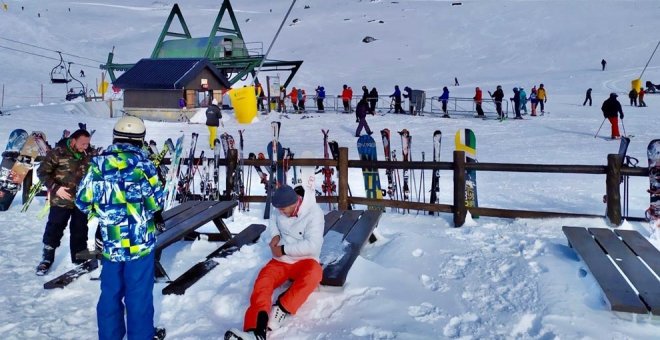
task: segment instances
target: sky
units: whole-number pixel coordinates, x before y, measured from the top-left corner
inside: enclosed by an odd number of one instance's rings
[[[386,96],[392,93],[395,84],[425,90],[428,98],[439,95],[445,85],[453,98],[472,98],[475,86],[491,92],[500,83],[509,99],[515,86],[527,89],[544,82],[548,96],[545,116],[503,121],[474,119],[472,113],[451,112],[451,120],[430,112],[421,116],[387,114],[388,97],[380,102],[386,108],[367,119],[373,131],[408,129],[413,137],[412,159],[431,158],[433,130],[442,130],[441,161],[451,161],[455,131],[468,127],[476,133],[478,161],[502,163],[606,165],[608,154],[616,153],[620,142],[609,140],[609,122],[593,138],[604,119],[599,107],[610,92],[618,92],[625,116],[622,127],[632,138],[628,154],[639,159],[639,166],[646,166],[646,144],[658,136],[655,123],[660,97],[649,93],[646,108],[630,107],[626,97],[631,81],[640,76],[658,41],[653,35],[660,6],[656,1],[516,1],[472,0],[453,7],[451,1],[298,1],[270,53],[272,59],[305,61],[291,84],[311,92],[322,84],[330,97],[338,95],[342,84],[349,84],[357,93],[363,84]],[[343,290],[321,287],[283,328],[270,334],[273,339],[652,339],[660,333],[657,317],[609,312],[596,281],[566,242],[561,226],[611,227],[604,218],[504,219],[485,217],[470,219],[462,228],[454,228],[451,215],[401,214],[387,210],[376,229],[377,242],[366,246],[352,268]],[[53,144],[64,129],[74,130],[80,121],[97,130],[91,143],[100,147],[110,144],[114,121],[104,103],[65,103],[63,86],[49,84],[49,71],[60,61],[56,51],[63,51],[75,74],[83,68],[88,86],[101,79],[98,68],[114,45],[116,62],[133,62],[150,55],[173,3],[165,1],[125,1],[50,2],[6,0],[8,11],[0,11],[0,84],[4,85],[2,111],[11,115],[0,117],[0,142],[15,128],[44,131]],[[0,285],[0,334],[5,338],[95,339],[96,335],[95,309],[100,283],[84,276],[63,290],[43,291],[42,283],[73,267],[68,254],[68,234],[63,238],[51,274],[39,278],[33,274],[41,253],[41,237],[46,221],[38,215],[46,202],[39,196],[26,213],[22,213],[20,196],[8,212],[0,212],[0,269],[6,274]],[[182,296],[162,296],[162,283],[155,284],[156,325],[166,328],[170,339],[220,339],[227,329],[241,326],[255,276],[271,256],[264,239],[228,258]],[[477,174],[480,207],[604,215],[605,175],[484,172]],[[238,137],[238,129],[245,129],[245,152],[265,152],[272,120],[283,122],[279,140],[299,155],[306,151],[323,158],[323,129],[330,129],[330,138],[349,148],[349,159],[358,159],[353,115],[308,112],[308,120],[296,115],[259,115],[251,125],[238,124],[230,110],[223,112],[224,131]],[[236,1],[232,4],[247,42],[261,42],[266,51],[291,2]],[[162,264],[174,278],[218,247],[216,242],[179,242],[164,250]],[[195,0],[179,4],[193,36],[207,36],[221,3]],[[208,134],[204,124],[147,122],[147,137],[160,145],[167,139],[198,132],[203,140]],[[630,216],[642,217],[649,203],[647,178],[630,177]],[[252,223],[263,223],[263,204],[252,204],[250,211],[238,211],[226,222],[233,233]],[[452,204],[452,180],[450,171],[441,172],[440,203]],[[354,196],[365,197],[360,169],[351,169],[348,180]],[[647,223],[626,221],[620,228],[636,230],[660,247]],[[650,62],[641,79],[660,83],[660,61],[657,56]],[[593,88],[594,106],[582,106],[586,88]],[[455,102],[456,108],[472,109],[470,100]],[[252,194],[263,194],[263,186],[253,180]],[[400,157],[400,141],[393,136],[392,145]],[[379,158],[383,158],[382,142],[376,137]],[[361,41],[366,35],[377,39],[367,44]],[[607,70],[601,71],[602,58],[607,59]],[[201,142],[197,151],[211,151]],[[427,171],[425,184],[428,189],[431,175]],[[380,186],[387,186],[383,170]]]

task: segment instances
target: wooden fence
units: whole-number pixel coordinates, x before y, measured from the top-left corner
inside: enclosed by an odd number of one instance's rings
[[[365,161],[348,159],[348,149],[343,147],[339,149],[339,160],[325,159],[295,159],[288,161],[288,166],[329,166],[337,168],[338,175],[337,196],[317,196],[317,203],[337,203],[340,210],[348,209],[350,204],[355,204],[448,213],[452,213],[455,227],[464,225],[468,209],[465,203],[465,170],[509,172],[581,174],[606,175],[607,212],[606,216],[613,225],[622,225],[620,184],[622,176],[649,176],[648,169],[623,166],[623,161],[618,154],[607,155],[607,166],[585,165],[551,165],[529,164],[473,163],[466,163],[464,151],[453,151],[453,162],[439,162]],[[435,204],[387,199],[370,199],[361,197],[349,196],[348,181],[348,168],[363,168],[364,167],[383,169],[453,170],[453,204]],[[505,209],[481,207],[469,207],[470,212],[475,215],[508,218],[588,217],[603,217],[602,215],[556,212]],[[231,173],[238,166],[236,154],[230,153],[229,161],[224,160],[220,163],[228,167],[227,173]],[[260,166],[269,168],[270,160],[247,160],[243,161],[245,166]],[[243,196],[241,202],[265,202],[265,196]],[[631,220],[641,220],[641,218],[627,218]]]

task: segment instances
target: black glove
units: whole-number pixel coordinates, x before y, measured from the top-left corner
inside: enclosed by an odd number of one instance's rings
[[[622,112],[620,115],[620,119],[623,119],[624,118],[624,114]]]
[[[156,226],[156,229],[161,232],[164,230],[165,230],[165,224],[164,220],[162,216],[162,210],[158,210],[160,211],[156,211],[154,214],[153,220]]]

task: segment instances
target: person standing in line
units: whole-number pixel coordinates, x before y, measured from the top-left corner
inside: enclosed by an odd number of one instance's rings
[[[408,99],[409,103],[409,109],[410,115],[414,115],[414,105],[412,93],[412,89],[410,87],[406,86],[405,88],[404,86],[404,92],[403,97]]]
[[[366,85],[363,85],[361,89],[362,89],[363,93],[361,99],[364,99],[366,103],[367,102],[369,98],[369,91]]]
[[[342,100],[343,108],[343,113],[350,113],[350,103],[352,96],[352,92],[351,90],[350,92],[348,87],[345,83],[342,88],[342,92],[340,96]]]
[[[265,111],[264,101],[265,99],[265,95],[261,84],[260,83],[256,83],[255,92],[257,103],[257,110],[260,111]]]
[[[605,59],[602,59],[601,61],[602,71],[604,71],[607,63]]]
[[[502,109],[502,103],[504,96],[504,94],[501,85],[497,85],[496,91],[492,93],[491,94],[489,90],[489,94],[494,101],[496,109],[497,114],[499,119],[503,119],[504,115]]]
[[[477,114],[477,117],[484,117],[484,112],[482,108],[482,92],[480,88],[476,86],[475,91],[475,96],[473,97],[473,101],[474,101]]]
[[[358,122],[358,126],[356,130],[355,137],[360,137],[361,130],[364,128],[368,135],[372,135],[372,132],[366,120],[366,117],[369,112],[367,101],[365,99],[361,99],[358,103],[356,107],[356,114]]]
[[[294,189],[284,184],[273,192],[272,205],[280,211],[275,217],[275,226],[272,230],[272,238],[269,244],[273,258],[261,269],[254,283],[249,306],[246,311],[242,330],[234,328],[227,331],[224,336],[224,340],[266,340],[267,331],[280,328],[288,316],[295,314],[321,282],[323,273],[319,260],[323,240],[324,222],[323,212],[317,203],[313,191],[307,191],[302,198],[295,193]],[[273,305],[272,298],[274,290],[288,281],[292,281],[290,287],[280,295]]]
[[[324,102],[325,96],[326,96],[324,87],[319,85],[315,90],[316,94],[317,109],[319,113],[323,113],[324,111]]]
[[[519,90],[520,102],[521,112],[525,111],[524,112],[524,114],[527,115],[527,109],[526,104],[528,99],[525,91],[524,88],[520,87]]]
[[[637,100],[638,94],[637,92],[634,88],[629,92],[630,106],[637,106]]]
[[[447,87],[445,87],[447,86],[443,87],[443,92],[441,95],[438,99],[442,104],[443,118],[451,118],[448,114],[447,105],[449,97],[449,91]]]
[[[638,106],[641,107],[645,107],[647,106],[644,101],[645,90],[642,88],[640,88],[640,90],[638,94],[638,100],[639,98]]]
[[[289,93],[288,97],[289,97],[293,107],[293,113],[298,113],[299,109],[298,104],[298,91],[296,87],[293,87],[291,92]]]
[[[520,96],[519,91],[517,87],[513,87],[513,95],[510,99],[512,102],[514,109],[515,116],[514,119],[522,119],[522,117],[520,113]]]
[[[154,324],[153,288],[154,280],[156,230],[163,222],[161,213],[164,201],[164,192],[158,179],[157,170],[142,147],[146,129],[141,119],[131,116],[125,116],[115,123],[113,131],[113,143],[100,155],[91,160],[89,170],[81,182],[75,200],[76,206],[100,227],[103,246],[102,256],[101,291],[97,307],[98,338],[102,340],[122,339],[126,334],[128,339],[160,339],[164,337],[164,329],[155,329]]]
[[[540,106],[541,114],[545,114],[544,108],[544,104],[547,103],[547,95],[545,87],[544,89],[544,84],[541,83],[537,91],[537,96]]]
[[[617,113],[622,120],[624,117],[624,113],[623,113],[621,104],[617,100],[618,95],[615,93],[611,93],[608,99],[603,102],[601,109],[605,118],[609,120],[611,124],[611,139],[621,139],[619,131]]]
[[[585,99],[583,103],[583,106],[585,106],[588,101],[590,107],[591,105],[592,107],[592,99],[591,95],[592,91],[592,88],[588,88],[588,90],[586,92]]]
[[[91,134],[83,129],[79,129],[74,132],[65,142],[49,151],[37,170],[37,174],[41,182],[45,184],[50,194],[50,208],[48,218],[42,238],[43,244],[42,258],[36,269],[36,274],[40,276],[45,275],[50,269],[55,259],[55,250],[59,247],[68,221],[70,232],[70,255],[72,263],[79,264],[85,261],[76,259],[76,253],[87,249],[88,229],[88,223],[86,215],[75,206],[74,201],[76,191],[82,178],[87,170],[87,166],[94,152],[90,146]]]
[[[538,104],[537,94],[537,90],[536,87],[533,87],[532,89],[529,97],[531,109],[531,116],[537,116],[536,113],[536,108]]]
[[[394,113],[404,113],[401,103],[402,103],[402,95],[398,85],[395,85],[394,91],[393,95],[388,96],[394,100]]]
[[[376,88],[374,86],[369,93],[369,100],[368,98],[369,106],[369,110],[372,115],[375,115],[376,107],[378,102],[379,96],[379,95]]]
[[[305,112],[305,108],[306,94],[305,90],[301,88],[299,88],[298,91],[298,105],[299,113],[303,113]]]
[[[221,123],[222,116],[220,108],[216,99],[214,98],[211,103],[208,107],[206,111],[206,125],[208,129],[209,133],[209,145],[212,151],[215,145],[215,140],[217,137],[217,130]]]
[[[277,111],[281,113],[286,113],[286,106],[285,102],[286,98],[286,89],[284,86],[280,86],[280,93],[278,99],[278,109]]]

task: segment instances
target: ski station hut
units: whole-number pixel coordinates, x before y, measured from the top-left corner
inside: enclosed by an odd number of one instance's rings
[[[112,83],[124,90],[124,110],[127,114],[140,117],[147,120],[168,121],[188,121],[196,112],[196,108],[205,107],[214,99],[222,103],[222,95],[230,86],[228,81],[207,58],[162,58],[160,59],[142,59]]]

